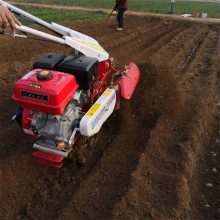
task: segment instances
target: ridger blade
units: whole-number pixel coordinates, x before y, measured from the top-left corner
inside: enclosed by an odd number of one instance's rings
[[[129,69],[127,74],[120,80],[121,90],[121,94],[123,98],[128,100],[131,99],[132,96],[135,89],[140,78],[140,72],[138,68],[135,63],[130,63],[129,65]]]

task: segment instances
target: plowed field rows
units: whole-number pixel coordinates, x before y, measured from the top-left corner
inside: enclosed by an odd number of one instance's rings
[[[0,168],[0,213],[1,219],[217,219],[219,214],[218,200],[220,196],[219,187],[219,141],[219,104],[220,42],[220,26],[216,24],[197,23],[181,19],[180,21],[159,17],[129,15],[126,19],[126,29],[122,32],[116,32],[114,21],[106,24],[104,20],[64,23],[68,26],[96,38],[100,43],[118,62],[120,67],[132,61],[137,62],[142,74],[140,82],[132,100],[123,102],[120,110],[112,115],[98,135],[96,143],[91,146],[93,153],[84,167],[79,168],[70,160],[66,160],[63,168],[59,169],[43,166],[32,161],[31,155],[33,140],[22,133],[17,125],[9,123],[17,105],[12,100],[14,82],[31,69],[33,62],[42,55],[49,52],[63,52],[68,53],[72,50],[54,44],[30,40],[12,39],[5,37],[0,37]],[[208,182],[212,182],[212,188],[205,187]],[[212,172],[213,166],[217,169],[216,173]],[[84,144],[82,140],[79,144]]]

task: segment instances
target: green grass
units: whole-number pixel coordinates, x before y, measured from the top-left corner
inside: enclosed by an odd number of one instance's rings
[[[54,22],[78,20],[95,19],[104,17],[107,14],[100,12],[101,13],[87,12],[77,12],[67,11],[52,9],[41,9],[34,7],[26,7],[18,5],[18,7],[26,11],[27,12],[32,14],[48,22]],[[20,17],[19,20],[21,20],[22,23],[27,25],[31,23],[24,19],[20,19]]]
[[[189,13],[200,12],[207,12],[209,17],[216,17],[220,18],[220,4],[218,3],[191,1],[183,0],[176,0],[174,8],[174,12],[177,14]],[[128,0],[129,4],[129,9],[132,10],[139,10],[148,12],[161,13],[168,13],[170,9],[170,1],[168,0]],[[29,0],[26,2],[31,2],[35,3],[37,2],[47,4],[45,3],[53,4],[76,5],[95,8],[112,8],[115,3],[115,0]]]

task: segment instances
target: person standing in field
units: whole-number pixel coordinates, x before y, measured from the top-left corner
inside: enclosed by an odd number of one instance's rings
[[[123,29],[123,25],[124,13],[128,8],[128,1],[126,0],[116,0],[116,4],[114,8],[114,10],[118,12],[117,17],[118,25],[117,29],[118,31],[122,31]]]
[[[10,26],[13,31],[16,27],[16,23],[17,25],[21,25],[21,24],[9,10],[4,6],[0,4],[0,28],[6,28]]]

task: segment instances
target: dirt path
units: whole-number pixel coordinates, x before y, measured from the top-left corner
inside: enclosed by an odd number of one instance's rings
[[[19,1],[15,2],[11,1],[8,2],[15,5],[21,5],[30,7],[34,7],[45,8],[61,10],[73,11],[77,11],[96,12],[111,12],[111,9],[97,8],[91,8],[76,6],[77,5],[72,6],[68,5],[62,5],[46,4],[34,3],[30,3]],[[126,13],[126,14],[131,15],[144,16],[148,15],[153,16],[160,18],[171,18],[175,20],[188,20],[201,23],[209,23],[214,24],[212,23],[220,24],[220,19],[213,18],[201,19],[191,17],[185,18],[181,16],[177,15],[173,15],[159,14],[149,13],[145,12],[128,10]]]
[[[203,215],[203,208],[206,203],[201,204],[199,198],[195,196],[203,192],[205,182],[209,181],[214,185],[211,199],[205,190],[205,198],[209,199],[209,216],[213,218],[218,215],[219,209],[215,204],[219,197],[219,191],[214,187],[218,175],[208,171],[203,178],[196,178],[210,160],[210,151],[219,154],[216,150],[218,145],[212,149],[206,146],[214,140],[217,135],[214,113],[216,108],[218,89],[218,79],[219,69],[218,64],[220,45],[220,27],[215,24],[197,23],[187,19],[174,19],[167,16],[141,16],[131,15],[126,17],[124,32],[115,32],[115,24],[113,20],[106,26],[104,20],[69,22],[65,22],[64,25],[92,36],[98,40],[107,51],[119,62],[119,67],[134,60],[140,68],[142,75],[141,80],[133,99],[129,102],[123,101],[121,110],[113,115],[103,127],[99,134],[94,153],[86,166],[82,168],[77,168],[72,161],[67,159],[62,169],[56,169],[40,165],[33,162],[31,156],[33,140],[22,134],[17,126],[9,124],[10,117],[16,109],[16,104],[11,99],[13,92],[13,84],[17,80],[32,67],[32,63],[44,53],[53,52],[60,52],[69,53],[70,49],[50,43],[19,39],[9,39],[3,36],[0,40],[0,51],[5,51],[4,55],[0,54],[1,67],[0,78],[0,195],[0,219],[179,219],[206,219],[207,215]],[[209,169],[215,167],[219,169],[215,161]]]

